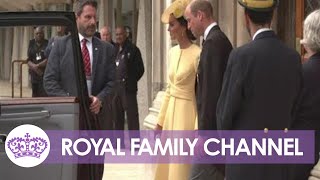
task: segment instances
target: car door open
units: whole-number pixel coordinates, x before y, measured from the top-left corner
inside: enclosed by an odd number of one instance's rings
[[[88,112],[89,100],[83,68],[81,53],[75,17],[73,12],[0,12],[0,65],[1,63],[0,74],[0,173],[1,179],[15,180],[26,179],[39,180],[44,178],[52,180],[77,180],[77,165],[57,164],[52,165],[42,164],[33,168],[25,168],[19,167],[11,162],[8,158],[5,152],[6,138],[10,131],[19,125],[28,124],[36,125],[44,130],[78,130],[81,117],[83,122],[87,122],[92,118],[90,112]],[[48,45],[54,46],[56,33],[59,26],[67,27],[67,31],[64,36],[69,35],[72,40],[72,48],[74,70],[70,70],[75,78],[71,83],[77,89],[77,95],[71,96],[49,96],[45,94],[45,91],[41,91],[41,85],[46,66],[40,68],[40,63],[50,56],[45,54],[45,50]],[[42,46],[38,37],[38,27],[44,32],[41,41],[48,44]]]

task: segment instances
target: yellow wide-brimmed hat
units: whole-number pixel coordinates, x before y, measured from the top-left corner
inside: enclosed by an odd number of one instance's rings
[[[169,18],[172,13],[175,18],[179,18],[183,16],[186,8],[191,1],[192,0],[175,0],[163,13],[161,19],[162,22],[165,23],[169,23]]]
[[[255,11],[270,11],[274,9],[278,4],[278,0],[238,0],[238,3],[242,6],[248,9]]]

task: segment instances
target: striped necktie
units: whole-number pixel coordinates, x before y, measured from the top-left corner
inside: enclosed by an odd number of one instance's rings
[[[91,67],[90,58],[89,51],[87,47],[87,42],[88,40],[84,38],[82,41],[82,50],[81,48],[84,63],[85,71],[86,76],[91,76]]]

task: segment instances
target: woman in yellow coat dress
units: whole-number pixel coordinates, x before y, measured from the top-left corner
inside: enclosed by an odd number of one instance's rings
[[[187,22],[183,16],[184,11],[189,2],[188,0],[177,0],[166,9],[162,16],[161,22],[169,24],[168,30],[170,33],[171,39],[177,41],[178,45],[170,49],[168,61],[169,66],[168,75],[168,84],[158,118],[157,130],[194,130],[197,116],[195,90],[196,73],[197,71],[199,58],[201,49],[191,41],[196,39],[187,28]],[[156,169],[155,180],[186,180],[188,179],[191,166],[190,164],[158,164]]]

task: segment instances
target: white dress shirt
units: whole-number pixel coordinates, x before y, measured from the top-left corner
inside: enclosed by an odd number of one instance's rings
[[[261,33],[264,32],[269,31],[273,31],[269,28],[262,28],[258,30],[254,35],[252,39],[253,40],[255,40],[256,36]]]
[[[204,33],[204,39],[205,41],[209,33],[212,28],[218,25],[215,21],[214,23],[210,24],[206,29]]]
[[[91,68],[91,74],[92,74],[93,58],[93,50],[92,37],[88,37],[90,38],[86,38],[84,39],[87,39],[87,43],[86,43],[88,51],[89,51],[90,62]],[[87,82],[88,94],[91,95],[92,95],[92,81],[91,77],[87,77]],[[82,50],[82,41],[84,38],[80,33],[79,32],[79,37],[81,48]]]

